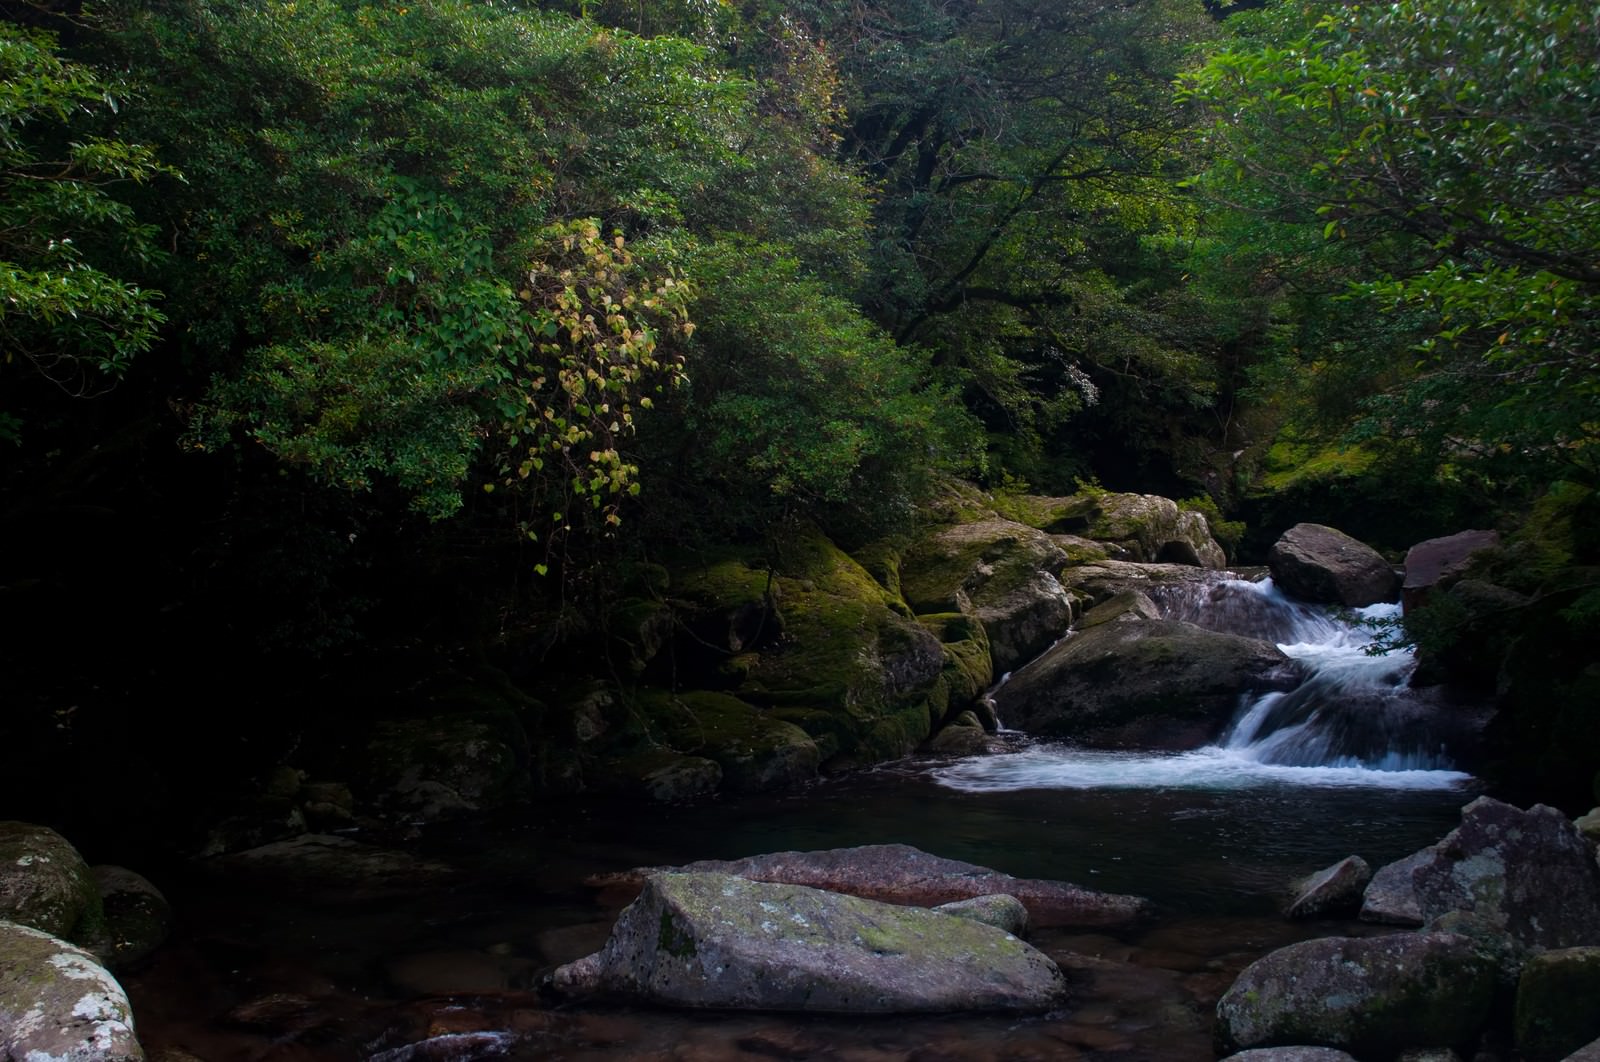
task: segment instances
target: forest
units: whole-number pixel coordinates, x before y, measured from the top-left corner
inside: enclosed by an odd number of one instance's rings
[[[959,481],[1003,497],[1111,490],[1163,494],[1204,515],[1233,563],[1254,563],[1291,522],[1330,523],[1395,555],[1417,540],[1475,526],[1506,535],[1491,572],[1519,595],[1487,622],[1541,629],[1544,679],[1499,749],[1508,773],[1575,805],[1593,796],[1596,687],[1600,276],[1600,24],[1578,0],[1216,3],[1194,0],[804,0],[274,2],[21,0],[0,21],[0,282],[4,557],[7,795],[18,815],[91,823],[102,800],[153,812],[263,776],[328,719],[404,716],[446,676],[501,690],[534,738],[574,679],[625,672],[627,612],[693,558],[802,549],[819,535],[859,559],[906,536]],[[1443,600],[1391,634],[1437,652],[1485,634],[1483,613]],[[1491,664],[1463,677],[1493,692]]]

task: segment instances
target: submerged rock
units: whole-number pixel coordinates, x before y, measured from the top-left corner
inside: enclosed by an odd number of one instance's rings
[[[590,884],[602,887],[639,888],[648,874],[669,871],[725,873],[760,882],[797,884],[896,904],[929,906],[994,894],[1013,895],[1025,905],[1033,925],[1091,927],[1127,924],[1149,915],[1149,902],[1139,897],[1098,892],[1060,881],[1019,878],[970,863],[942,858],[901,843],[804,852],[780,852],[727,861],[701,861],[681,867],[638,868],[626,873],[591,877]]]
[[[1390,564],[1374,549],[1336,529],[1317,524],[1301,523],[1285,532],[1269,551],[1269,565],[1275,583],[1286,592],[1305,601],[1363,607],[1394,599],[1400,581]]]
[[[49,827],[24,822],[0,821],[0,919],[34,928],[54,936],[85,942],[99,932],[101,920],[101,899],[88,865],[70,842]]]
[[[142,1062],[145,1056],[135,1036],[131,1006],[121,986],[88,952],[39,930],[0,921],[0,1058],[44,1062]]]
[[[1216,741],[1235,711],[1240,694],[1290,689],[1299,681],[1299,670],[1275,644],[1212,631],[1181,621],[1139,619],[1137,611],[1123,611],[1116,619],[1074,633],[1021,671],[994,694],[998,714],[1010,726],[1035,735],[1063,737],[1091,747],[1189,750]]]
[[[314,898],[336,901],[358,901],[403,894],[434,887],[454,876],[456,870],[443,864],[421,859],[399,850],[365,844],[334,835],[307,834],[295,838],[205,860],[198,864],[209,871],[278,883]]]
[[[1466,937],[1441,932],[1365,938],[1326,938],[1307,941],[1274,951],[1245,969],[1217,1005],[1216,1042],[1221,1052],[1278,1044],[1308,1044],[1339,1048],[1359,1057],[1391,1057],[1406,1047],[1448,1046],[1472,1040],[1487,1020],[1495,986],[1495,965]]]
[[[1356,913],[1362,903],[1363,893],[1373,875],[1368,864],[1358,856],[1353,855],[1297,883],[1295,897],[1288,907],[1287,914],[1291,919],[1305,919],[1342,916]]]
[[[1066,986],[1054,962],[1010,934],[982,923],[928,910],[891,905],[802,886],[761,883],[722,873],[666,873],[650,875],[639,898],[622,913],[608,943],[599,953],[559,968],[553,976],[556,989],[573,994],[600,993],[684,1007],[866,1013],[1047,1010],[1059,1002]]]

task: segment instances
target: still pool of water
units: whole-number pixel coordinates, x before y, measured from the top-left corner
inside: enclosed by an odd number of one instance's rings
[[[1276,915],[1285,883],[1355,852],[1376,866],[1432,843],[1453,827],[1475,788],[1465,777],[1434,778],[1428,788],[1264,774],[1218,778],[1182,773],[1132,786],[984,787],[982,765],[993,759],[955,764],[909,761],[776,795],[666,807],[617,802],[546,802],[513,817],[424,828],[402,841],[409,851],[462,869],[450,883],[387,896],[263,887],[245,880],[178,877],[165,883],[182,917],[178,937],[151,965],[127,978],[147,1048],[184,1050],[205,1062],[504,1057],[535,1059],[829,1059],[883,1062],[894,1059],[1208,1059],[1214,1002],[1243,966],[1269,949],[1309,936],[1374,930],[1351,923],[1289,924]],[[1159,907],[1157,920],[1122,935],[1044,931],[1033,942],[1063,966],[1074,989],[1067,1006],[1046,1016],[865,1019],[683,1013],[560,1004],[535,991],[544,972],[599,946],[617,909],[582,881],[588,875],[637,866],[894,841],[1023,876],[1051,878],[1150,897]],[[1058,751],[1026,744],[1011,755],[1049,760]],[[421,1056],[406,1046],[430,1037],[430,1053]]]

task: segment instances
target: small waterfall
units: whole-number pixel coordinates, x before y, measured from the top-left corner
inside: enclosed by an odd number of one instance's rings
[[[1168,754],[1109,752],[1042,743],[1015,753],[965,760],[934,771],[939,782],[961,789],[1176,787],[1229,788],[1275,780],[1307,784],[1434,788],[1460,785],[1471,777],[1457,771],[1447,749],[1451,716],[1406,684],[1415,663],[1409,649],[1373,654],[1374,622],[1398,617],[1399,605],[1380,605],[1353,611],[1314,606],[1289,599],[1267,579],[1256,583],[1230,576],[1214,580],[1156,587],[1149,594],[1165,617],[1272,642],[1299,664],[1307,676],[1295,690],[1244,698],[1218,744],[1186,753]]]

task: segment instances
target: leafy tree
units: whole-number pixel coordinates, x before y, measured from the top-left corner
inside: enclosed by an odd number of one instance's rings
[[[0,411],[0,439],[19,440],[24,417],[15,395],[18,383],[45,381],[66,394],[79,397],[101,393],[124,375],[134,356],[150,347],[164,318],[156,306],[159,295],[116,273],[148,267],[156,256],[153,228],[111,193],[113,186],[174,174],[146,147],[92,134],[95,117],[117,107],[113,87],[85,66],[61,57],[52,34],[0,21],[0,329],[9,408]]]
[[[1595,355],[1600,286],[1592,249],[1600,242],[1600,60],[1591,5],[1562,0],[1502,4],[1479,0],[1408,0],[1388,6],[1314,6],[1310,21],[1288,5],[1265,17],[1265,29],[1218,53],[1185,81],[1185,93],[1211,111],[1210,150],[1218,161],[1199,184],[1211,196],[1350,246],[1352,298],[1391,315],[1383,329],[1394,342],[1367,343],[1350,358],[1325,350],[1367,385],[1355,420],[1358,435],[1390,451],[1416,452],[1441,469],[1475,466],[1502,483],[1531,472],[1595,478],[1600,391]]]

